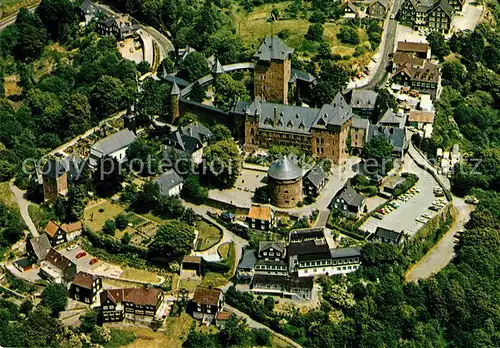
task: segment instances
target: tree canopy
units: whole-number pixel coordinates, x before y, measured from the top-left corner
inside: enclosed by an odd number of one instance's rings
[[[149,246],[149,250],[153,253],[155,253],[160,256],[165,256],[176,257],[188,254],[192,248],[195,235],[193,227],[190,226],[183,222],[176,220],[169,220],[164,225],[160,225],[152,242]]]

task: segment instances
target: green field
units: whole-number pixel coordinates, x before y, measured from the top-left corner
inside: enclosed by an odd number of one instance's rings
[[[20,215],[20,210],[14,195],[10,189],[9,182],[0,182],[0,202],[6,206],[8,208]]]
[[[206,250],[217,244],[221,240],[222,236],[221,231],[216,227],[208,223],[203,220],[200,220],[195,223],[195,228],[198,232],[198,236],[195,247],[196,251]]]

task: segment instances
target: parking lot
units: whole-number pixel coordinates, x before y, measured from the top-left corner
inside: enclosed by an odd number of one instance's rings
[[[405,202],[396,199],[396,202],[400,207],[382,216],[383,218],[380,220],[372,216],[360,228],[370,232],[374,232],[378,226],[397,231],[403,231],[412,237],[424,224],[415,220],[420,217],[423,213],[427,213],[432,218],[438,213],[428,209],[436,199],[433,190],[438,184],[431,175],[417,166],[408,155],[405,158],[405,164],[402,171],[412,172],[419,176],[419,180],[415,186],[420,192],[416,193]]]

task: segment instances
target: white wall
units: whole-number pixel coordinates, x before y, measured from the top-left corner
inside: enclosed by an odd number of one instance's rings
[[[340,274],[345,274],[350,273],[356,271],[359,266],[359,263],[355,264],[340,265],[333,266],[329,265],[305,268],[298,268],[298,277],[309,277],[317,275],[324,275],[328,273],[329,275]]]

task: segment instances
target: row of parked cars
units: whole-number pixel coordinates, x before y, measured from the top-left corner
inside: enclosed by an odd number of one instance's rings
[[[420,189],[416,188],[417,187],[413,187],[408,190],[408,192],[398,197],[398,199],[390,202],[384,207],[380,209],[372,215],[376,218],[382,220],[384,216],[385,215],[399,208],[400,206],[408,201],[414,196],[419,193],[420,193]]]
[[[445,199],[440,197],[438,198],[436,198],[436,199],[428,209],[434,211],[438,211],[442,209],[447,203]],[[418,222],[425,224],[432,216],[428,212],[424,213],[419,217],[415,219]]]

